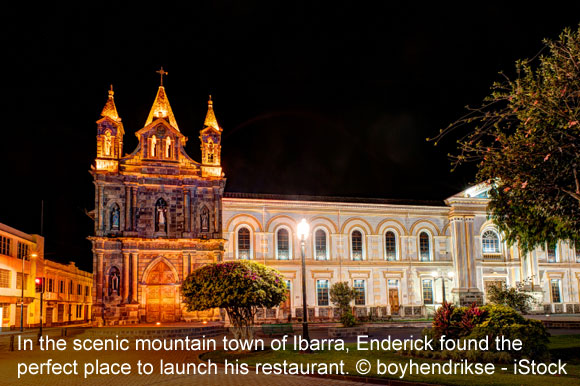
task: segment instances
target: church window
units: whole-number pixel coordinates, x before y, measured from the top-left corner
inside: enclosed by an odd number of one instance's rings
[[[111,155],[112,145],[112,138],[111,133],[108,129],[105,133],[104,142],[104,153],[106,156],[110,156]]]
[[[157,137],[154,135],[152,135],[151,140],[150,156],[153,157],[157,156],[156,155],[157,141]]]
[[[318,229],[315,233],[315,260],[328,260],[327,240],[327,236],[326,232],[322,229]]]
[[[366,303],[366,289],[365,280],[361,279],[356,279],[353,283],[353,287],[355,295],[355,305],[365,305]]]
[[[112,207],[110,215],[110,229],[113,230],[119,230],[120,226],[120,210],[119,206],[116,204]]]
[[[277,258],[280,260],[288,260],[290,257],[290,252],[289,233],[287,229],[282,228],[277,231]]]
[[[238,230],[238,259],[242,259],[246,260],[251,258],[251,248],[250,231],[247,227],[243,227]]]
[[[500,253],[500,242],[498,234],[492,230],[488,230],[483,233],[482,238],[482,250],[484,254],[489,253]]]
[[[317,296],[317,302],[319,306],[328,306],[329,304],[329,280],[317,280],[316,282]]]
[[[201,231],[204,232],[209,232],[209,212],[208,208],[204,206],[201,211],[200,218]]]
[[[167,204],[163,198],[159,198],[155,206],[155,232],[167,232]]]
[[[165,140],[165,158],[169,159],[172,158],[172,145],[171,147],[172,142],[170,137],[168,135]]]
[[[354,230],[351,235],[351,259],[354,260],[363,260],[363,246],[362,235],[361,231],[357,230]]]
[[[425,232],[421,232],[419,236],[420,261],[431,261],[431,254],[430,239],[429,234]]]
[[[207,163],[210,164],[214,163],[214,144],[212,140],[210,139],[208,143],[207,149]]]
[[[388,261],[393,261],[397,260],[397,251],[396,244],[397,246],[395,233],[392,231],[387,231],[385,234],[385,259]]]

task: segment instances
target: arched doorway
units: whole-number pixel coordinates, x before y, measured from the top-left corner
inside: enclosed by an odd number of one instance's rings
[[[179,307],[179,295],[177,283],[177,278],[169,266],[163,261],[159,261],[149,272],[146,279],[146,318],[147,322],[172,322],[177,321],[177,314]]]

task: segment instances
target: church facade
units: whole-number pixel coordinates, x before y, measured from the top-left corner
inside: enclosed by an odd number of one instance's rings
[[[277,309],[259,310],[257,318],[262,321],[286,320],[302,316],[301,261],[300,241],[296,234],[298,221],[305,219],[311,227],[305,244],[306,294],[310,319],[329,320],[338,316],[330,301],[329,290],[333,283],[346,280],[358,293],[353,305],[359,316],[398,316],[417,317],[429,314],[444,300],[465,304],[485,301],[488,286],[503,283],[512,286],[524,282],[538,300],[537,311],[547,313],[580,313],[580,247],[564,240],[522,256],[517,246],[509,247],[486,215],[488,186],[476,186],[440,202],[434,202],[224,193],[225,177],[221,167],[221,133],[210,98],[206,117],[200,132],[201,162],[193,161],[185,151],[186,138],[179,129],[162,83],[143,128],[136,132],[140,144],[131,154],[123,155],[124,128],[116,108],[112,89],[97,125],[97,157],[91,169],[95,187],[94,235],[90,237],[93,247],[93,320],[106,325],[222,319],[219,311],[187,313],[182,303],[180,285],[192,270],[210,262],[244,259],[257,261],[282,271],[290,292],[289,299]]]

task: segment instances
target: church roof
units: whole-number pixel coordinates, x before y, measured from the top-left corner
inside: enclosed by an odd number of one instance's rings
[[[178,132],[179,129],[177,124],[169,102],[165,91],[164,86],[160,85],[155,100],[149,114],[146,122],[144,126],[148,125],[158,118],[168,118],[170,125],[174,127]]]
[[[217,121],[213,108],[213,102],[210,94],[208,102],[208,109],[204,123],[204,128],[211,127],[215,129],[216,131],[220,132],[221,130]]]
[[[120,121],[120,120],[114,101],[114,93],[112,85],[109,91],[108,92],[108,99],[101,113],[101,116],[110,118],[116,121]]]

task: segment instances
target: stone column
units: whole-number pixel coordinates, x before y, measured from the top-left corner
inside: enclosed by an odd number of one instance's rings
[[[131,188],[127,185],[125,192],[125,216],[124,227],[123,229],[124,231],[133,229],[132,228],[131,213]]]
[[[481,290],[477,287],[477,270],[475,258],[474,237],[474,225],[472,216],[454,216],[450,218],[452,235],[453,258],[455,270],[456,283],[457,287],[452,290],[454,301],[461,305],[467,305],[476,302],[481,303],[483,299]]]
[[[137,201],[137,187],[131,187],[132,194],[131,217],[131,221],[132,225],[131,229],[134,231],[138,230],[137,229],[136,219]]]
[[[190,225],[189,220],[190,212],[189,193],[187,189],[183,189],[183,208],[184,228],[184,232],[190,232]]]
[[[138,291],[137,283],[138,281],[138,254],[136,253],[132,253],[131,255],[132,259],[131,264],[131,270],[132,274],[131,283],[131,303],[138,303],[137,299]]]
[[[122,302],[130,303],[131,300],[129,296],[130,290],[129,291],[130,285],[129,277],[130,267],[130,253],[126,252],[123,252],[123,272],[122,295]]]
[[[103,301],[103,253],[97,253],[97,273],[96,293],[97,303],[102,303]]]

